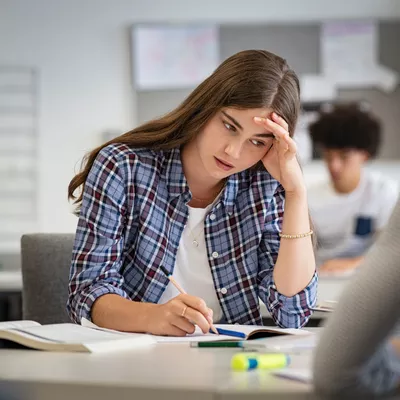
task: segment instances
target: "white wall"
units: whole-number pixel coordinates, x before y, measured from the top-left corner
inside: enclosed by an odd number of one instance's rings
[[[101,132],[108,129],[125,131],[134,126],[134,99],[131,92],[130,80],[129,28],[134,22],[175,21],[258,22],[307,21],[334,18],[400,18],[400,0],[347,0],[344,6],[342,1],[322,0],[291,0],[284,1],[250,0],[244,1],[224,0],[129,0],[0,0],[0,64],[36,66],[40,73],[40,100],[39,105],[40,121],[39,176],[39,221],[38,230],[50,232],[71,231],[75,230],[76,218],[71,215],[66,196],[67,185],[81,156],[98,143]]]

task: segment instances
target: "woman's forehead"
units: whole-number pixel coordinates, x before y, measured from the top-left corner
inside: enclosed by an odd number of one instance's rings
[[[264,118],[269,117],[273,111],[271,108],[258,108],[240,109],[231,107],[227,107],[220,110],[223,112],[229,113],[229,115],[235,116],[239,118],[249,118],[260,117]]]

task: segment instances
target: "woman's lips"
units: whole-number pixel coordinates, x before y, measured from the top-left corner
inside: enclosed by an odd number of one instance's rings
[[[228,171],[235,167],[230,164],[225,162],[226,161],[221,160],[216,157],[215,158],[217,166],[225,171]]]

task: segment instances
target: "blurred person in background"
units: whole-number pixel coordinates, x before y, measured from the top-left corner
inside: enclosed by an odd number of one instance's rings
[[[350,273],[361,263],[366,252],[375,241],[377,235],[387,223],[398,197],[398,183],[381,174],[364,169],[367,161],[376,156],[381,140],[381,124],[370,112],[362,110],[359,106],[350,104],[337,106],[328,111],[320,113],[320,118],[310,125],[310,134],[314,145],[320,150],[329,173],[329,180],[311,185],[308,192],[310,209],[317,235],[317,248],[316,253],[317,265],[321,273]]]

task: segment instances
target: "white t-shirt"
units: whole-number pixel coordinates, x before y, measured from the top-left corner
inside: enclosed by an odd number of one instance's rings
[[[172,276],[182,287],[189,294],[200,297],[206,302],[207,306],[213,310],[213,320],[216,322],[220,321],[223,315],[214,285],[208,258],[204,232],[204,219],[214,204],[212,204],[204,209],[188,207],[189,211],[189,217],[180,240],[176,261]],[[159,301],[161,305],[180,294],[173,284],[169,283],[166,288]],[[193,243],[194,239],[198,243],[197,248]]]
[[[329,182],[323,182],[310,187],[308,193],[310,211],[317,237],[317,249],[316,253],[317,265],[320,265],[329,259],[351,257],[356,257],[364,254],[374,242],[374,234],[382,230],[388,220],[397,201],[399,189],[398,183],[379,174],[368,171],[364,171],[358,186],[354,191],[348,194],[337,194]]]

